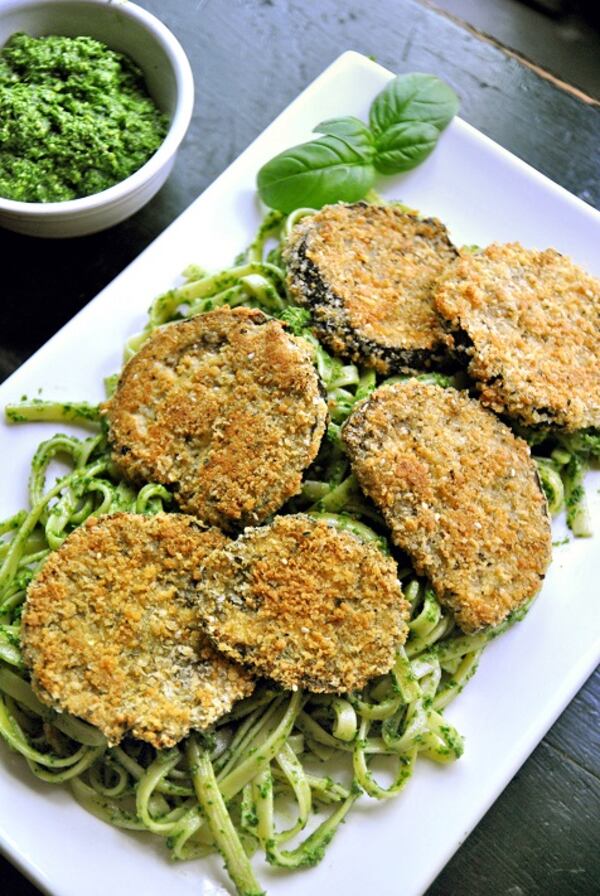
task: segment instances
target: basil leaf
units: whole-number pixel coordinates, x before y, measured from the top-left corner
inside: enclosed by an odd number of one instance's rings
[[[453,90],[436,76],[414,73],[395,77],[372,103],[370,114],[370,129],[356,117],[348,116],[324,120],[313,129],[324,136],[308,143],[293,147],[280,154],[263,166],[257,176],[258,191],[263,201],[272,208],[288,213],[301,206],[319,208],[328,203],[340,201],[353,202],[363,198],[373,185],[377,171],[388,174],[411,169],[428,156],[435,146],[439,133],[457,112],[459,103]]]
[[[272,208],[288,213],[301,206],[319,208],[326,204],[338,201],[352,202],[362,198],[372,186],[377,174],[373,164],[374,149],[356,145],[349,139],[327,134],[319,139],[293,147],[274,157],[259,170],[257,177],[258,192],[265,204]]]
[[[398,124],[388,129],[380,138],[377,145],[377,154],[374,163],[378,171],[384,174],[391,174],[409,170],[415,167],[429,155],[435,147],[438,139],[439,133],[436,127],[428,123],[408,123]]]
[[[373,135],[367,126],[358,118],[351,116],[346,116],[326,120],[317,125],[313,130],[318,133],[329,135],[337,136],[349,142],[359,150],[367,152],[374,146],[374,139]]]
[[[453,89],[435,76],[421,73],[413,73],[397,76],[380,92],[371,105],[370,116],[370,126],[377,139],[390,128],[404,122],[419,122],[433,125],[440,133],[459,110],[459,101]]]

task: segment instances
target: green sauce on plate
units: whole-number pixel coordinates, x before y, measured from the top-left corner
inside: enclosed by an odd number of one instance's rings
[[[51,202],[75,199],[101,191],[123,180],[143,165],[161,145],[169,124],[148,94],[141,71],[128,57],[89,37],[48,36],[36,38],[18,32],[12,36],[0,52],[0,197],[27,202]]]

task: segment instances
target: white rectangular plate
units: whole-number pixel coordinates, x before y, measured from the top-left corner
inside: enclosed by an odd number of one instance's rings
[[[600,655],[596,594],[589,584],[600,579],[600,509],[598,473],[589,475],[587,485],[596,537],[559,546],[541,595],[525,621],[491,644],[484,654],[477,675],[446,713],[466,738],[465,756],[453,766],[439,767],[423,759],[403,796],[381,805],[365,798],[336,836],[319,867],[295,873],[276,872],[257,860],[258,875],[271,896],[334,892],[388,896],[419,894],[426,888],[508,782],[592,670]],[[151,298],[174,283],[180,271],[192,260],[210,269],[226,266],[249,241],[261,219],[254,191],[256,171],[276,152],[309,138],[313,126],[323,119],[348,113],[366,118],[372,99],[392,74],[354,52],[342,55],[131,265],[0,388],[0,406],[43,388],[44,398],[98,400],[102,397],[102,377],[119,369],[123,342],[143,325]],[[218,859],[172,866],[160,843],[113,829],[89,815],[74,802],[66,788],[36,783],[21,758],[0,747],[0,846],[37,884],[55,896],[100,896],[142,892],[147,896],[195,896],[231,891]],[[445,221],[458,244],[518,240],[530,247],[554,246],[599,276],[600,215],[458,119],[445,131],[434,154],[411,174],[385,179],[381,190]],[[0,519],[24,506],[31,453],[55,425],[0,427]],[[561,538],[565,530],[557,524],[555,538]]]

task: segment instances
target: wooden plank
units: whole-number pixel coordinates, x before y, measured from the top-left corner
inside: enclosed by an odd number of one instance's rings
[[[560,78],[540,65],[534,62],[522,53],[508,46],[500,40],[440,6],[433,0],[418,0],[421,4],[447,18],[480,39],[485,41],[531,69],[534,73],[581,101],[592,106],[599,106],[600,102],[581,89]]]

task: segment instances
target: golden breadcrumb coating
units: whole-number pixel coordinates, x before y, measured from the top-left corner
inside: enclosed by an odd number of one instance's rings
[[[315,457],[325,428],[327,407],[320,394],[318,377],[312,362],[312,350],[306,341],[288,334],[280,323],[257,310],[223,307],[183,322],[170,324],[156,331],[123,369],[115,395],[104,406],[114,462],[125,476],[135,481],[154,480],[172,488],[181,509],[224,529],[262,522],[300,489],[303,471]]]
[[[316,332],[321,340],[334,352],[384,373],[443,364],[452,344],[433,306],[432,289],[435,282],[457,255],[443,224],[435,219],[422,219],[395,206],[358,203],[326,206],[315,215],[302,219],[294,229],[284,251],[284,259],[288,267],[287,287],[296,301],[311,308]]]
[[[463,337],[469,358],[469,373],[476,381],[482,402],[499,413],[508,415],[529,426],[552,425],[570,431],[600,426],[600,282],[553,249],[534,251],[513,243],[504,245],[493,244],[479,254],[465,254],[448,269],[439,284],[435,296],[436,307],[458,337]]]
[[[208,529],[188,515],[162,513],[152,516],[120,513],[91,519],[74,531],[48,559],[29,587],[23,614],[22,637],[25,660],[32,672],[32,685],[39,698],[60,711],[67,711],[97,726],[114,745],[128,733],[159,748],[173,746],[193,728],[204,729],[229,710],[236,700],[253,692],[252,675],[217,652],[200,628],[196,596],[198,570],[209,552],[228,543],[220,530]]]
[[[395,562],[374,544],[364,542],[350,532],[305,515],[278,516],[270,526],[247,530],[235,541],[212,553],[205,564],[199,590],[203,623],[220,650],[287,688],[307,688],[315,692],[344,692],[363,687],[371,677],[385,673],[392,667],[397,647],[406,641],[408,606],[403,597]]]
[[[493,414],[463,392],[411,380],[379,388],[353,412],[341,432],[360,486],[379,508],[392,532],[393,541],[409,555],[418,574],[428,577],[440,601],[453,609],[457,622],[467,633],[502,621],[510,611],[523,604],[537,593],[551,558],[551,532],[546,503],[527,444]]]

